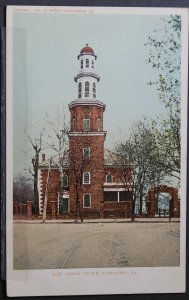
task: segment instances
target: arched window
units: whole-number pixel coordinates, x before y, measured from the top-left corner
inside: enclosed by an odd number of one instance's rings
[[[89,59],[86,59],[86,68],[90,67],[89,66]]]
[[[90,158],[90,147],[86,147],[84,148],[83,149],[83,157],[84,159],[89,158]]]
[[[99,116],[97,122],[98,131],[102,130],[101,129],[101,118]]]
[[[89,97],[89,83],[87,80],[85,83],[85,97]]]
[[[97,84],[93,83],[93,98],[96,98],[96,85]]]
[[[106,175],[106,182],[108,183],[112,183],[113,181],[112,175],[111,174],[107,174],[109,175]]]
[[[69,176],[65,175],[63,177],[62,183],[63,181],[63,187],[68,187],[68,177]]]
[[[87,116],[83,118],[83,127],[84,131],[89,131],[90,129],[90,117]]]
[[[94,68],[94,61],[92,59],[92,68]]]
[[[81,60],[81,69],[83,69],[83,60]]]
[[[91,207],[91,194],[89,193],[84,193],[83,196],[83,206],[84,208]]]
[[[83,184],[90,184],[90,173],[88,172],[84,172],[83,175]]]
[[[77,119],[73,118],[73,130],[76,130],[76,120]]]
[[[82,92],[82,83],[80,82],[78,86],[78,97],[81,98]]]

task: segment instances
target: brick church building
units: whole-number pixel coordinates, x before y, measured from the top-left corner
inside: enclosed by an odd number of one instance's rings
[[[131,181],[131,170],[127,169],[123,170],[121,166],[108,164],[105,162],[104,143],[106,136],[106,132],[103,125],[104,114],[106,106],[103,102],[99,100],[97,92],[100,78],[95,71],[95,62],[97,57],[92,48],[87,45],[80,51],[78,57],[80,69],[78,73],[74,78],[77,85],[77,99],[69,103],[70,119],[70,129],[68,135],[69,141],[68,160],[57,163],[45,158],[45,154],[42,154],[42,160],[39,165],[38,174],[39,214],[43,215],[44,200],[47,199],[47,214],[54,218],[67,216],[74,217],[101,218],[113,216],[116,217],[131,217],[132,213],[132,201],[133,195]],[[178,190],[174,187],[160,186],[149,191],[146,206],[146,217],[153,217],[167,214],[170,217],[180,217],[180,202],[178,198]],[[167,208],[162,206],[157,197],[158,193],[165,193],[169,194],[169,199],[167,204]]]
[[[69,140],[69,158],[67,164],[62,164],[61,168],[57,165],[52,163],[49,171],[49,164],[43,153],[38,172],[39,211],[39,213],[43,214],[43,206],[46,190],[46,193],[48,189],[47,213],[53,217],[64,216],[71,216],[75,217],[78,212],[82,213],[82,217],[96,218],[112,216],[127,217],[131,216],[132,202],[132,186],[124,184],[120,175],[121,169],[117,166],[105,164],[104,155],[104,143],[106,136],[106,132],[103,126],[103,119],[106,106],[103,102],[99,100],[97,92],[100,78],[95,71],[95,63],[97,56],[92,48],[87,45],[80,51],[78,58],[80,68],[78,74],[73,78],[77,85],[77,99],[69,103],[70,117],[70,130],[68,134]]]

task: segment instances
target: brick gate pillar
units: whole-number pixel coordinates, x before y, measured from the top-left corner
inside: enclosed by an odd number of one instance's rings
[[[31,219],[32,217],[32,201],[28,200],[30,201],[27,201],[27,217]]]
[[[172,200],[171,215],[173,217],[180,217],[180,210],[178,198],[178,189],[174,188],[172,192],[172,198],[171,202]]]
[[[148,203],[149,201],[148,210],[148,216],[152,218],[155,217],[156,205],[155,191],[154,190],[150,190],[148,195],[149,195]]]

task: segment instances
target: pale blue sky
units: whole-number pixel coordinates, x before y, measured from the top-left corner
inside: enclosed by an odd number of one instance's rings
[[[32,135],[43,121],[46,110],[50,113],[56,112],[57,105],[67,107],[68,103],[77,98],[77,86],[73,79],[79,69],[77,57],[81,49],[87,43],[93,48],[97,56],[95,67],[97,73],[101,78],[98,87],[98,99],[106,103],[106,110],[104,114],[104,130],[107,130],[106,147],[110,147],[120,134],[120,129],[123,136],[129,135],[129,129],[134,121],[140,120],[145,115],[153,117],[163,113],[163,106],[160,101],[155,87],[146,85],[148,81],[153,79],[156,71],[144,62],[149,53],[144,45],[154,29],[161,27],[161,16],[137,15],[76,15],[29,13],[14,13],[13,22],[14,26],[13,61],[13,91],[14,113],[14,168],[16,173],[28,164],[28,156],[22,152],[30,148],[24,132],[24,127]]]

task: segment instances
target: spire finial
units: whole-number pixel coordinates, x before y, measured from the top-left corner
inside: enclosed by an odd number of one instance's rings
[[[86,43],[87,48],[88,47],[88,43]]]

